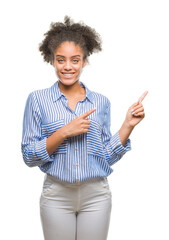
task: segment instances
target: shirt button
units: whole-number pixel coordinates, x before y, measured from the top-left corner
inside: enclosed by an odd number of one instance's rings
[[[76,164],[76,166],[79,166],[79,164]]]
[[[76,182],[79,182],[79,179],[77,179]]]
[[[76,152],[78,149],[79,148],[75,148]]]

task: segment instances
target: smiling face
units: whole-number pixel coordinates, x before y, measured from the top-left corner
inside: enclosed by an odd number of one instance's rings
[[[65,41],[67,42],[63,42],[56,50],[54,56],[53,66],[55,67],[56,73],[60,81],[65,85],[71,85],[75,83],[79,78],[83,68],[86,64],[86,58],[84,61],[83,58],[84,56],[81,47],[73,42]]]

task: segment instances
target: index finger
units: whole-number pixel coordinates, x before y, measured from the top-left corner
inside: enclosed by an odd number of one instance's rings
[[[96,108],[92,109],[88,111],[81,115],[81,117],[85,118],[86,117],[88,116],[96,110]]]
[[[144,99],[148,93],[148,91],[145,91],[140,98],[139,97],[138,103],[141,103]]]

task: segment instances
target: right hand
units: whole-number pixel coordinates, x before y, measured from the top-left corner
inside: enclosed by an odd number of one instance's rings
[[[70,137],[78,135],[84,133],[88,132],[88,130],[90,127],[90,121],[88,120],[88,116],[93,113],[96,109],[92,109],[88,111],[78,117],[77,117],[63,127],[67,137]]]

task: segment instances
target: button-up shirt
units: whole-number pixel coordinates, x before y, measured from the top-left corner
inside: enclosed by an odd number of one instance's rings
[[[130,140],[129,138],[125,146],[122,145],[119,135],[119,131],[112,136],[110,128],[111,122],[111,104],[109,99],[100,93],[89,90],[85,84],[81,81],[79,81],[80,85],[85,88],[86,94],[84,100],[78,101],[74,112],[68,105],[68,100],[64,94],[60,90],[58,84],[59,79],[51,87],[44,89],[32,91],[28,96],[25,107],[23,121],[23,127],[21,147],[22,155],[25,163],[30,167],[38,166],[42,172],[49,174],[62,181],[66,181],[71,183],[84,181],[91,178],[104,178],[111,174],[113,170],[111,167],[114,163],[121,159],[124,154],[131,149]],[[49,155],[46,148],[46,140],[50,135],[67,124],[75,118],[79,116],[93,108],[97,109],[87,117],[90,122],[90,126],[88,132],[66,138],[55,150],[52,155]]]

